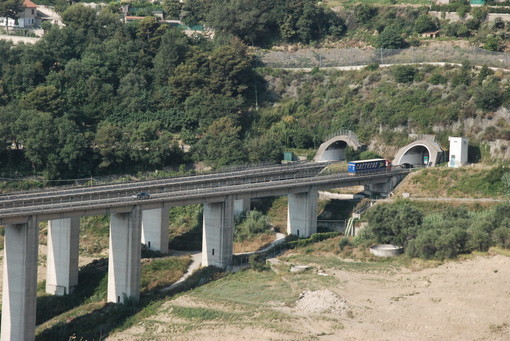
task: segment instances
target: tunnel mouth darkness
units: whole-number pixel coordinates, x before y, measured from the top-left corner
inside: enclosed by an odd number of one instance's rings
[[[343,141],[344,140],[340,140],[332,143],[327,147],[322,155],[321,160],[322,161],[344,161],[345,159],[345,151],[348,146],[347,142]]]
[[[407,150],[401,158],[399,162],[400,165],[408,164],[414,167],[420,167],[428,164],[431,162],[430,157],[430,153],[427,147],[421,145],[417,145]]]

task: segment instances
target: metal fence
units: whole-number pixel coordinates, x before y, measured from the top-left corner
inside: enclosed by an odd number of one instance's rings
[[[360,66],[372,64],[395,64],[418,63],[452,63],[459,64],[468,61],[474,65],[486,65],[490,67],[502,68],[507,69],[509,66],[509,57],[507,53],[499,52],[494,52],[474,47],[463,48],[457,47],[443,47],[413,47],[406,49],[328,49],[298,50],[294,52],[272,51],[260,51],[256,54],[259,58],[258,66],[277,68],[294,68],[337,67]]]

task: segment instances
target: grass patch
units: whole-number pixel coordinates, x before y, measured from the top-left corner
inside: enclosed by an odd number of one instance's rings
[[[93,340],[108,336],[111,331],[129,327],[137,323],[142,319],[156,313],[161,303],[168,294],[159,292],[157,288],[172,284],[185,272],[190,260],[184,257],[169,257],[146,261],[142,266],[142,293],[139,303],[131,302],[121,305],[106,303],[107,287],[107,259],[98,260],[81,269],[79,276],[79,284],[74,293],[65,297],[51,296],[41,293],[37,303],[37,340],[68,340],[72,337]],[[215,272],[206,267],[192,276],[193,277],[181,290],[205,283],[210,280]]]
[[[159,288],[166,287],[174,283],[183,276],[192,260],[188,257],[166,257],[168,258],[150,259],[144,260],[141,273],[141,292],[144,293]]]
[[[101,255],[109,246],[109,215],[100,215],[98,216],[85,216],[80,219],[80,241],[79,246],[81,255],[92,256]]]
[[[199,307],[188,307],[172,305],[171,313],[176,316],[184,319],[201,322],[204,321],[221,320],[225,322],[229,322],[237,320],[239,314],[232,313],[214,309]]]
[[[204,287],[197,288],[191,295],[202,299],[239,304],[244,304],[256,308],[263,304],[273,301],[293,301],[295,297],[289,284],[278,277],[278,275],[271,271],[256,272],[254,271],[244,271],[232,274],[218,281],[211,283]]]
[[[510,172],[508,168],[499,167],[480,167],[447,168],[443,167],[423,169],[412,173],[399,188],[398,193],[408,192],[412,193],[413,197],[442,197],[465,198],[500,198],[505,197],[506,190],[502,181],[503,174]]]

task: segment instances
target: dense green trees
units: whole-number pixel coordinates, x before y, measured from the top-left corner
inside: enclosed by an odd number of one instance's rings
[[[369,211],[367,215],[369,223],[366,233],[360,238],[371,239],[379,243],[391,243],[406,247],[406,254],[412,257],[418,257],[428,259],[441,259],[454,258],[461,254],[476,251],[487,251],[493,245],[506,248],[510,248],[510,207],[508,203],[498,205],[494,208],[483,211],[469,211],[463,207],[448,207],[440,213],[434,213],[425,215],[418,209],[414,207],[408,202],[403,201],[390,204],[377,206]]]
[[[338,38],[345,32],[344,21],[327,7],[318,5],[313,0],[282,0],[278,1],[260,0],[230,0],[226,1],[220,0],[207,1],[201,0],[187,1],[184,7],[186,14],[185,21],[189,24],[204,23],[216,30],[217,34],[226,34],[238,37],[247,44],[252,45],[265,46],[280,40],[286,42],[302,42],[307,43],[318,40],[328,36]]]

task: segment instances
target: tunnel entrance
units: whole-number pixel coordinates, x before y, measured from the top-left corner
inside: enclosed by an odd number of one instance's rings
[[[345,154],[345,150],[348,146],[347,142],[340,140],[341,141],[336,141],[329,145],[323,153],[320,161],[344,161],[346,157]]]
[[[418,145],[413,147],[406,151],[400,159],[399,164],[402,165],[411,165],[414,167],[420,167],[428,165],[431,162],[429,150],[424,146]]]

